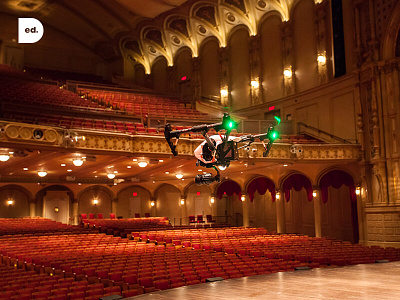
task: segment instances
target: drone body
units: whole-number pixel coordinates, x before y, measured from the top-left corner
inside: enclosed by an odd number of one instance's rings
[[[230,166],[230,162],[239,159],[238,150],[242,148],[247,148],[257,139],[261,141],[265,150],[262,157],[267,157],[273,142],[278,137],[278,133],[273,126],[270,126],[267,133],[255,135],[246,135],[239,137],[234,137],[230,136],[231,130],[237,128],[237,123],[230,119],[229,114],[224,114],[222,123],[199,125],[187,129],[179,130],[173,130],[170,124],[166,125],[164,134],[167,141],[174,156],[178,155],[176,148],[180,135],[184,133],[193,132],[201,132],[205,139],[195,150],[194,154],[197,159],[196,165],[208,168],[214,168],[218,174],[215,177],[210,173],[195,176],[195,182],[198,184],[209,184],[216,181],[220,182],[220,174],[218,168],[225,169]],[[218,133],[218,135],[208,136],[207,131],[213,127]],[[238,143],[248,143],[245,145],[238,148]],[[223,135],[219,133],[222,130],[226,130]],[[267,144],[264,143],[265,138],[269,140]],[[175,142],[170,141],[172,138],[176,138]],[[280,118],[276,118],[279,123]]]

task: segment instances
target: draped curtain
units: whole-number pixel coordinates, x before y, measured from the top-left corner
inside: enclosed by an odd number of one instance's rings
[[[248,185],[247,192],[249,196],[250,201],[252,202],[256,191],[261,195],[265,194],[267,190],[271,193],[272,201],[274,202],[276,198],[276,192],[274,183],[269,179],[265,177],[260,177],[255,179]]]
[[[328,201],[328,187],[331,186],[335,188],[336,189],[340,188],[343,184],[349,187],[350,196],[351,200],[356,202],[355,185],[352,176],[345,172],[340,170],[335,170],[329,172],[322,177],[320,181],[321,197],[321,198],[324,204]]]
[[[312,201],[313,197],[312,192],[313,194],[312,186],[310,181],[308,178],[301,174],[293,174],[286,179],[283,184],[283,191],[285,195],[285,198],[287,202],[290,200],[290,190],[294,187],[295,191],[299,191],[303,188],[305,188],[307,193],[307,197],[308,201]]]
[[[216,193],[219,199],[221,199],[225,193],[229,196],[232,196],[233,194],[237,194],[240,200],[241,194],[241,189],[239,185],[239,184],[234,181],[230,180],[226,181],[225,181],[218,186],[217,193]]]

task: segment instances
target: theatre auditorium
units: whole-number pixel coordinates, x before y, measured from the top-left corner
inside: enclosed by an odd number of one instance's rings
[[[0,5],[0,300],[230,299],[399,299],[400,274],[400,0],[11,0],[1,0]]]

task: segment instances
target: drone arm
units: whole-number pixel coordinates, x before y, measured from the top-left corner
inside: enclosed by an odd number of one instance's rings
[[[214,145],[207,134],[206,130],[205,129],[202,133],[210,149],[213,151],[216,149]]]

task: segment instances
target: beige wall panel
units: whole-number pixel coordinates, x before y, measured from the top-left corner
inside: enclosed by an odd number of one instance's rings
[[[166,59],[163,57],[157,60],[152,67],[151,73],[153,74],[153,81],[154,79],[153,86],[154,90],[158,92],[167,92],[168,90],[168,84],[167,67],[167,63]]]
[[[180,201],[181,193],[178,188],[171,185],[167,185],[160,188],[157,195],[156,204],[157,216],[168,217],[171,223],[174,225],[174,218],[178,220],[181,218],[181,214]]]
[[[264,21],[260,28],[261,42],[261,81],[263,92],[263,102],[268,102],[283,97],[283,73],[282,50],[281,21],[280,17],[276,16],[271,16]]]
[[[142,65],[139,65],[135,66],[135,84],[142,86],[145,86],[145,70],[143,66]]]
[[[7,189],[0,191],[0,218],[7,218],[28,217],[30,215],[28,198],[25,194],[18,190],[14,189],[11,186],[10,189]],[[7,202],[8,200],[13,200],[14,202],[10,207]]]
[[[341,137],[345,139],[356,140],[355,116],[354,107],[354,98],[353,93],[351,90],[350,92],[331,98],[330,102],[331,106],[331,113],[332,127],[329,132],[337,136]]]
[[[176,72],[176,79],[178,83],[178,91],[182,93],[183,98],[188,99],[193,99],[193,87],[192,64],[192,56],[191,51],[188,49],[179,53],[177,57],[175,62]],[[180,80],[183,76],[187,76],[187,81],[184,82]]]
[[[244,108],[250,106],[250,77],[249,54],[249,45],[248,41],[249,37],[248,31],[245,29],[240,29],[233,33],[231,37],[229,42],[230,50],[230,73],[232,108],[235,109],[239,109]]]
[[[186,204],[187,212],[187,216],[192,215],[196,216],[202,214],[205,220],[207,214],[212,214],[212,205],[210,201],[211,196],[211,192],[209,186],[202,186],[192,185],[189,189],[187,195]],[[201,195],[196,195],[198,191]]]
[[[315,87],[318,83],[317,58],[317,51],[316,30],[314,8],[314,0],[302,0],[304,1],[299,1],[294,11],[293,17],[294,45],[294,56],[295,64],[294,69],[296,80],[296,91],[299,92]]]
[[[217,40],[208,40],[202,46],[200,55],[201,63],[201,96],[207,97],[212,96],[220,97],[220,67],[218,53],[219,46]]]
[[[98,189],[94,187],[95,188],[84,191],[80,196],[78,200],[79,207],[78,210],[79,214],[85,213],[89,214],[90,213],[94,213],[96,217],[98,213],[103,213],[103,218],[109,218],[109,213],[111,213],[111,204],[112,200],[109,194],[103,190]],[[94,206],[93,201],[94,199],[98,199],[98,204]]]
[[[315,235],[314,224],[314,211],[312,202],[308,202],[306,190],[302,189],[301,191],[297,192],[293,190],[291,192],[290,202],[285,202],[286,224],[286,233],[298,233],[313,236]]]
[[[118,216],[122,216],[125,218],[131,218],[135,217],[135,213],[140,213],[141,217],[145,217],[145,213],[150,213],[151,208],[150,205],[150,193],[145,189],[141,187],[137,186],[127,188],[118,194]]]

